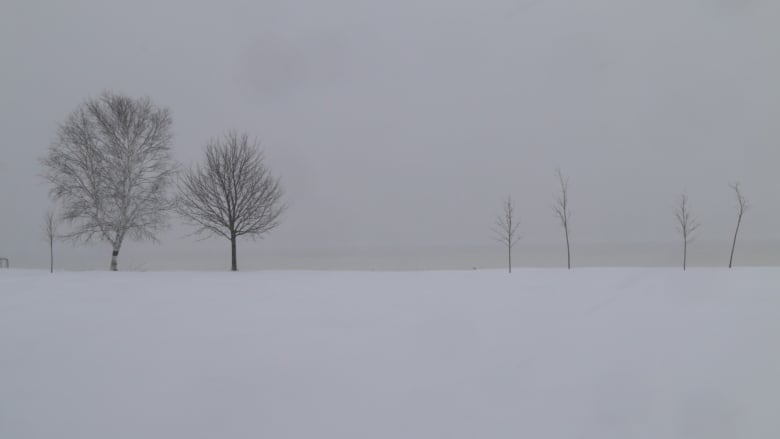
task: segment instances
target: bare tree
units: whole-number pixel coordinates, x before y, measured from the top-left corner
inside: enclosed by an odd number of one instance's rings
[[[206,159],[204,164],[185,172],[179,182],[178,213],[198,228],[195,233],[206,233],[228,238],[231,243],[231,271],[237,271],[237,238],[245,235],[256,238],[262,236],[278,226],[280,217],[286,207],[281,201],[283,191],[279,179],[273,177],[264,162],[264,156],[256,140],[250,142],[247,135],[230,132],[221,139],[212,139],[205,148]]]
[[[51,195],[62,205],[61,218],[73,226],[72,231],[63,237],[79,241],[104,240],[112,245],[111,270],[116,271],[119,252],[125,239],[156,241],[156,235],[166,224],[167,213],[173,205],[167,191],[175,175],[176,167],[171,156],[172,122],[169,110],[157,107],[147,98],[136,99],[112,92],[105,92],[97,98],[85,100],[59,127],[56,138],[45,157],[41,161],[45,170],[43,175],[52,185]]]
[[[680,196],[678,205],[675,211],[675,215],[677,222],[677,228],[683,239],[684,246],[683,259],[683,269],[686,270],[687,266],[687,252],[688,244],[692,241],[694,232],[698,229],[700,224],[698,222],[691,214],[688,205],[688,198],[686,194]]]
[[[495,239],[506,247],[508,258],[508,272],[512,273],[512,250],[515,244],[519,241],[520,237],[517,233],[519,225],[519,220],[516,220],[514,212],[514,205],[510,196],[504,202],[502,214],[497,217],[493,230]]]
[[[569,221],[571,216],[571,212],[568,208],[568,192],[569,182],[568,177],[564,177],[560,169],[556,169],[556,174],[558,178],[560,186],[560,195],[556,202],[553,209],[558,217],[564,230],[567,255],[567,268],[571,270],[571,257],[569,237]]]
[[[43,226],[45,238],[46,238],[49,244],[50,250],[50,273],[53,273],[54,261],[54,254],[53,247],[54,241],[58,238],[57,231],[57,227],[58,223],[56,214],[54,210],[48,210],[44,215],[44,222]]]
[[[737,201],[737,208],[738,218],[734,235],[733,240],[730,256],[729,263],[729,268],[732,268],[733,260],[737,237],[744,213],[749,209],[749,203],[742,193],[739,182],[738,182],[730,186],[734,190]]]

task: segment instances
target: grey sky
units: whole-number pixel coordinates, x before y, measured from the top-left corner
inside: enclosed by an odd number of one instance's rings
[[[456,268],[501,265],[503,253],[488,231],[508,193],[517,201],[523,238],[515,257],[523,265],[563,263],[563,237],[550,207],[556,191],[554,169],[559,166],[571,177],[572,241],[574,264],[676,264],[677,244],[672,210],[676,197],[685,189],[703,227],[690,255],[692,265],[727,263],[728,242],[735,220],[730,182],[740,180],[754,207],[746,217],[736,263],[780,264],[780,177],[776,172],[780,158],[780,4],[771,0],[576,0],[254,1],[4,1],[0,6],[0,252],[18,266],[46,266],[47,248],[41,237],[41,215],[49,204],[36,160],[45,152],[59,122],[85,98],[108,88],[136,96],[146,95],[174,112],[176,157],[187,165],[198,159],[206,139],[232,129],[245,130],[263,140],[270,167],[284,180],[289,208],[282,226],[263,241],[239,243],[239,268]],[[227,268],[229,245],[221,240],[195,241],[176,218],[160,245],[128,243],[120,260],[120,268]],[[110,250],[106,244],[83,249],[60,244],[58,252],[70,268],[107,268]]]

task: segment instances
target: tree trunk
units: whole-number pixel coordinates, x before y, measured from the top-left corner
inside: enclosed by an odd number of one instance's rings
[[[236,241],[236,237],[233,233],[231,236],[231,271],[238,271],[237,268],[237,256]]]
[[[684,271],[686,270],[687,260],[687,239],[685,239],[684,242],[684,250],[683,267]]]
[[[738,218],[738,220],[733,240],[732,247],[730,255],[729,264],[728,268],[732,268],[733,259],[735,248],[738,233],[741,222],[741,216],[742,218],[741,214]]]
[[[53,237],[50,237],[50,273],[53,273],[54,260],[53,247]]]
[[[564,227],[565,231],[566,244],[567,252],[567,268],[571,270],[571,264],[570,247],[569,240],[568,227],[566,226]]]
[[[119,249],[113,249],[112,254],[110,269],[112,271],[117,271],[117,262],[119,251]]]

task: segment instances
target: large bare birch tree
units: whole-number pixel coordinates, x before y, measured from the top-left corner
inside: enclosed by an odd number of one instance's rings
[[[729,264],[729,268],[732,268],[735,249],[738,234],[742,221],[744,213],[749,209],[749,202],[744,196],[741,191],[740,183],[738,182],[730,186],[735,193],[737,204],[737,221],[730,254]]]
[[[186,220],[197,227],[196,233],[203,233],[221,236],[231,241],[231,271],[237,271],[237,239],[242,236],[261,237],[276,227],[286,207],[282,202],[283,190],[279,179],[274,177],[266,165],[257,141],[250,141],[247,135],[232,132],[219,139],[212,139],[205,148],[205,163],[184,173],[179,181],[179,196],[176,209]]]
[[[698,229],[700,224],[698,222],[692,215],[689,207],[687,194],[682,194],[679,199],[678,204],[675,210],[675,215],[677,222],[677,228],[683,240],[683,270],[686,270],[687,266],[687,252],[689,243],[693,240],[693,234]]]
[[[156,107],[148,98],[137,99],[113,92],[105,92],[98,97],[86,100],[59,126],[55,140],[42,160],[44,176],[52,185],[51,194],[61,205],[61,218],[72,225],[72,230],[64,236],[75,240],[88,241],[96,240],[108,242],[112,247],[110,270],[116,271],[120,249],[125,239],[142,240],[156,240],[156,235],[166,224],[167,213],[173,205],[167,191],[177,171],[171,155],[172,133],[172,119],[168,109]]]
[[[520,236],[517,232],[519,225],[519,221],[514,212],[514,205],[511,197],[508,197],[503,204],[503,211],[496,219],[494,227],[492,229],[496,240],[506,247],[507,254],[508,272],[512,273],[512,249],[519,240]]]

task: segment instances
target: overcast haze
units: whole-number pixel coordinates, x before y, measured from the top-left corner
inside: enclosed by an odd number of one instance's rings
[[[151,100],[173,110],[176,158],[187,166],[200,158],[206,140],[235,128],[260,138],[271,170],[282,178],[289,208],[280,227],[263,240],[239,243],[239,269],[302,268],[403,269],[501,267],[504,253],[489,230],[507,194],[516,200],[523,239],[514,252],[517,265],[545,266],[565,264],[564,237],[551,208],[556,192],[555,167],[570,176],[573,265],[676,265],[681,255],[673,217],[674,201],[685,190],[702,228],[688,255],[691,265],[726,264],[736,216],[730,182],[740,181],[753,207],[746,215],[735,257],[736,265],[780,264],[780,82],[780,3],[772,0],[576,0],[250,1],[193,2],[189,1],[4,1],[0,6],[0,253],[16,266],[41,267],[48,265],[48,249],[41,232],[42,214],[50,205],[38,162],[53,138],[58,124],[85,99],[108,89]],[[197,241],[175,216],[170,230],[161,236],[161,245],[126,242],[119,260],[120,269],[227,269],[230,243],[222,238]],[[83,248],[58,243],[59,266],[80,269],[108,269],[111,247],[105,243]]]

